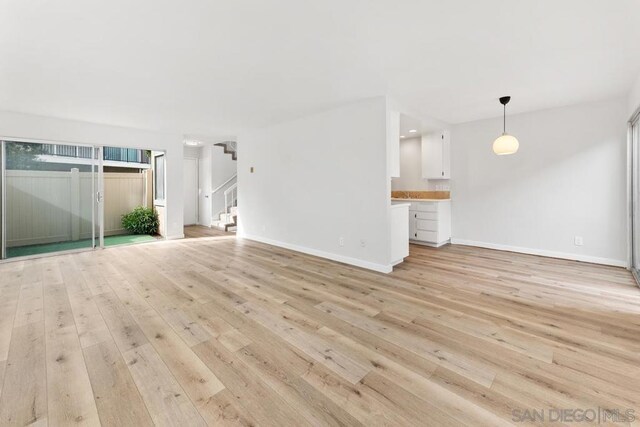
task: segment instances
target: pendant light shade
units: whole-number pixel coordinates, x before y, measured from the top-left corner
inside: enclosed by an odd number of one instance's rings
[[[506,155],[513,154],[517,152],[519,147],[519,143],[517,139],[513,136],[506,133],[496,139],[493,144],[493,150],[496,155]]]
[[[519,143],[517,139],[513,136],[506,133],[506,105],[510,100],[510,96],[500,97],[500,102],[503,106],[503,134],[494,141],[493,146],[493,150],[496,155],[506,155],[513,154],[517,152],[519,148]]]

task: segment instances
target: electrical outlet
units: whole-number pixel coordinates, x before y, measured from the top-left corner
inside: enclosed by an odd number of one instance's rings
[[[577,246],[583,246],[583,238],[580,236],[575,236],[574,239],[574,245]]]
[[[360,239],[360,243],[361,247],[364,247],[362,248],[366,247],[366,242],[363,238],[361,241]]]
[[[342,236],[340,236],[338,242],[339,246],[343,247],[344,245],[344,237]]]

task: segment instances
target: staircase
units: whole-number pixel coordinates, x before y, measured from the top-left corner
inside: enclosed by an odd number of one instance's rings
[[[238,209],[237,204],[237,174],[211,192],[211,196],[212,204],[216,194],[223,190],[228,185],[232,183],[224,192],[224,211],[219,212],[216,219],[212,221],[211,227],[226,231],[231,231],[235,232],[237,228]],[[232,155],[232,161],[237,161],[237,142],[233,141],[224,141],[224,142],[213,144],[224,148],[224,153]]]
[[[236,161],[237,159],[237,142],[233,141],[224,141],[224,142],[213,144],[216,146],[220,146],[224,148],[224,153],[227,154],[231,154],[232,158],[232,160]]]
[[[227,213],[223,212],[219,214],[219,220],[216,228],[226,231],[236,231],[237,227],[237,214],[238,210],[237,206],[232,206]]]
[[[218,214],[218,219],[212,223],[212,227],[226,231],[237,231],[237,225],[238,212],[237,201],[237,182],[224,191],[225,210]]]

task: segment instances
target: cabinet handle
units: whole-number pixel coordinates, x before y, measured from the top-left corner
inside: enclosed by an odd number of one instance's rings
[[[414,236],[417,237],[417,233],[415,233]]]
[[[414,214],[414,218],[417,218],[417,214]]]
[[[444,171],[442,171],[442,176],[444,176]]]

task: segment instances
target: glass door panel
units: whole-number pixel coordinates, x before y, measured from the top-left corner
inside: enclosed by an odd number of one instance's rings
[[[4,231],[5,254],[7,258],[43,254],[94,247],[96,229],[95,202],[95,149],[90,146],[39,143],[16,141],[4,141],[5,151],[3,185],[5,189],[4,200]]]

